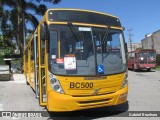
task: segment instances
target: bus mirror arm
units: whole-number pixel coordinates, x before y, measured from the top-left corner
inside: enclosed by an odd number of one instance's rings
[[[128,54],[127,43],[124,43],[125,50],[126,58],[127,59],[128,58]],[[128,60],[127,63],[128,65]]]
[[[44,30],[42,30],[41,36],[41,40],[44,41],[46,40],[46,34]]]
[[[128,53],[127,44],[126,42],[124,45],[126,53]]]
[[[49,31],[46,23],[43,23],[41,27],[41,40],[43,40],[41,41],[48,40],[49,36]]]
[[[47,33],[49,33],[48,30],[49,29],[45,29],[42,34],[42,41],[48,40],[49,38],[49,34]]]
[[[125,27],[122,27],[123,31],[125,31]]]

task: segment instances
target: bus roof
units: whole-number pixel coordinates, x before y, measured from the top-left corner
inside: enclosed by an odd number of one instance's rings
[[[61,9],[51,9],[47,10],[46,15],[49,21],[52,22],[69,22],[86,23],[97,24],[110,26],[121,27],[120,21],[119,21],[118,17],[108,14],[107,14],[100,12],[93,11],[80,9],[72,9],[65,8]]]
[[[131,51],[133,52],[129,52],[127,53],[132,53],[141,52],[148,51],[152,51],[156,52],[156,50],[154,49],[139,49],[141,50]]]
[[[106,15],[109,16],[116,18],[118,18],[118,17],[110,14],[102,13],[104,12],[99,12],[91,10],[82,9],[78,9],[66,8],[53,8],[51,9],[46,10],[48,11],[52,10],[56,11],[59,10],[57,11],[61,10],[65,10],[76,11],[89,12],[100,14]]]

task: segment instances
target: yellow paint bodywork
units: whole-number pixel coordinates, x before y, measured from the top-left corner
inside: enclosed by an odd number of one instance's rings
[[[24,68],[25,66],[24,73],[27,79],[27,81],[31,87],[35,90],[35,71],[34,67],[35,69],[34,61],[29,59],[27,60],[29,61],[25,61]],[[30,55],[30,54],[31,53],[27,54]],[[26,58],[25,57],[25,59],[26,59]]]
[[[65,77],[57,76],[63,89],[65,93],[66,94],[62,94],[54,92],[49,84],[48,85],[48,93],[47,97],[48,103],[47,107],[49,111],[71,111],[85,109],[101,107],[108,106],[112,106],[121,104],[126,102],[127,101],[128,85],[127,85],[123,88],[121,88],[124,79],[124,75],[123,73],[121,74],[107,76],[107,79],[101,80],[84,80],[84,77]],[[70,82],[93,82],[94,86],[92,89],[71,89],[70,86]],[[100,88],[97,95],[92,95],[92,94],[96,88]]]
[[[127,100],[128,86],[127,84],[124,88],[121,88],[122,85],[124,80],[124,73],[113,75],[106,76],[106,79],[98,80],[84,80],[84,77],[58,76],[56,76],[58,79],[64,91],[64,94],[61,94],[54,91],[51,87],[48,72],[49,72],[48,67],[48,57],[47,48],[45,48],[45,64],[41,65],[41,51],[42,53],[40,46],[40,27],[43,22],[45,22],[49,25],[50,24],[58,24],[67,25],[67,22],[51,22],[47,20],[48,16],[47,11],[42,20],[39,24],[37,29],[38,39],[38,46],[37,44],[38,52],[38,79],[40,86],[42,85],[41,80],[42,76],[41,75],[42,69],[45,69],[46,94],[47,99],[46,103],[42,101],[42,96],[41,87],[39,87],[40,91],[40,97],[39,101],[41,106],[46,106],[49,111],[71,111],[85,109],[100,107],[107,106],[111,106],[121,104],[126,102]],[[32,51],[28,50],[28,60],[26,60],[26,56],[24,53],[24,72],[28,79],[27,80],[31,87],[35,90],[35,61],[32,61],[30,55],[31,57],[31,52]],[[94,86],[90,89],[71,89],[70,86],[70,82],[92,82]],[[95,27],[108,28],[108,26],[104,25],[91,24],[85,23],[77,23],[73,22],[72,24],[74,25],[91,26]],[[113,29],[124,30],[122,29],[124,28],[120,27],[109,26]],[[95,89],[100,89],[97,95],[92,95]],[[31,45],[32,37],[28,44],[26,49],[28,49]],[[92,12],[100,14],[105,14],[103,13],[93,11],[88,12]],[[82,11],[87,12],[89,11],[87,10],[79,10]],[[59,39],[58,42],[58,46],[60,46],[60,44]],[[46,47],[48,43],[45,40],[45,42]],[[60,53],[60,47],[58,49],[59,55]],[[76,10],[74,9],[68,9],[71,10]],[[116,16],[108,15],[114,17]],[[61,10],[59,9],[54,9],[57,10]],[[60,9],[63,10],[67,10],[65,9]]]
[[[127,100],[127,96],[123,98],[120,98],[120,95],[123,94],[127,94],[128,90],[128,86],[126,86],[126,87],[120,90],[115,93],[106,95],[93,96],[83,97],[74,97],[67,95],[59,94],[53,91],[48,92],[48,103],[47,107],[48,111],[71,111],[85,109],[95,108],[99,107],[110,106],[118,105],[126,102]]]

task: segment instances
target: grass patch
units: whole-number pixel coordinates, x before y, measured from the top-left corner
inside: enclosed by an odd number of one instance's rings
[[[158,66],[154,69],[160,71],[160,66]]]

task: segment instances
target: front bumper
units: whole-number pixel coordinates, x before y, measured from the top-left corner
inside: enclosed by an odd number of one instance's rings
[[[50,91],[48,94],[47,105],[48,111],[55,111],[59,112],[68,111],[72,111],[86,109],[102,107],[107,106],[112,106],[121,104],[126,102],[127,101],[128,85],[127,86],[114,93],[110,94],[94,96],[80,97],[75,97],[67,95],[57,93],[53,91]]]
[[[140,69],[152,69],[156,68],[156,65],[152,64],[154,65],[150,64],[146,64],[142,65],[137,65],[137,68]]]

